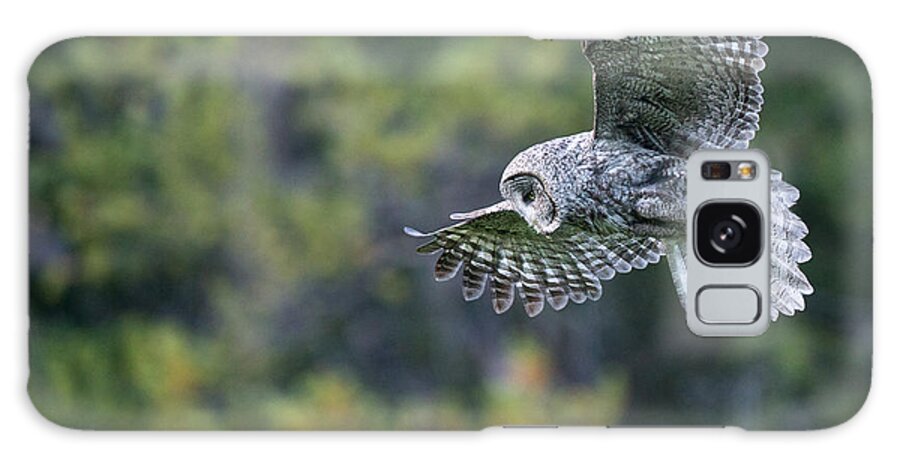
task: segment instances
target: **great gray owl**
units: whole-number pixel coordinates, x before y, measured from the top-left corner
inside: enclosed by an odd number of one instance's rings
[[[666,255],[682,306],[685,298],[685,158],[697,149],[745,149],[757,130],[764,92],[758,74],[764,67],[768,46],[758,38],[728,37],[637,37],[613,41],[586,41],[581,48],[593,68],[594,114],[593,130],[537,144],[518,154],[507,166],[500,181],[501,202],[472,212],[451,214],[450,218],[461,222],[427,234],[406,227],[406,234],[432,239],[417,249],[422,253],[442,252],[434,267],[437,281],[449,280],[462,270],[463,296],[468,301],[480,298],[490,280],[492,305],[497,314],[509,310],[518,291],[528,315],[537,316],[547,302],[557,311],[572,301],[598,300],[602,293],[601,281],[656,263]],[[814,290],[798,265],[811,259],[811,251],[803,241],[809,229],[790,209],[799,198],[799,191],[773,170],[771,176],[771,319],[804,310],[804,297]]]

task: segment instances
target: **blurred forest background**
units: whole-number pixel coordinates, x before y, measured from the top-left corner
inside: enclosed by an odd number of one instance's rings
[[[805,313],[775,322],[765,336],[752,339],[702,339],[689,334],[665,264],[613,279],[599,301],[527,318],[518,301],[509,313],[495,316],[487,299],[464,303],[458,280],[442,284],[432,281],[433,258],[414,254],[418,241],[401,234],[404,224],[427,230],[448,224],[447,214],[494,203],[502,167],[520,150],[553,137],[591,130],[591,73],[577,42],[523,39],[423,38],[83,38],[56,43],[39,56],[30,73],[30,396],[45,417],[77,428],[382,429],[476,429],[499,424],[735,424],[750,428],[821,428],[846,420],[862,405],[868,390],[871,362],[872,151],[870,85],[863,63],[844,46],[824,39],[769,39],[761,130],[754,142],[803,194],[796,211],[809,223],[813,261],[803,266],[816,288]]]

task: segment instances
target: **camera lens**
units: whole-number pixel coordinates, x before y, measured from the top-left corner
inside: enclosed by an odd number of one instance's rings
[[[738,202],[711,202],[701,206],[697,211],[695,218],[695,235],[694,246],[699,259],[711,265],[749,265],[756,261],[762,249],[761,215],[756,207],[748,203]]]
[[[740,245],[742,237],[742,231],[743,227],[740,223],[740,217],[734,216],[733,218],[720,221],[713,228],[710,234],[714,248],[723,253],[736,248]]]

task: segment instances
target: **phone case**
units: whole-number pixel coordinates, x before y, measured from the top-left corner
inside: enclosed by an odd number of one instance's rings
[[[872,122],[870,82],[864,65],[854,51],[829,39],[792,37],[646,37],[584,41],[513,38],[257,38],[94,37],[65,40],[43,50],[30,69],[29,228],[30,397],[40,413],[57,424],[82,429],[476,430],[494,426],[735,426],[755,430],[818,430],[842,423],[859,411],[869,391],[872,355]],[[685,322],[684,163],[695,149],[761,149],[771,163],[771,326],[758,337],[697,337]]]

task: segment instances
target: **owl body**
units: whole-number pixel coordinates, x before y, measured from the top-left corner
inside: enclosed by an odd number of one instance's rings
[[[659,153],[625,141],[594,139],[591,132],[584,132],[534,145],[517,155],[507,166],[501,178],[501,184],[517,176],[532,176],[538,179],[552,198],[561,222],[576,223],[585,229],[600,233],[620,233],[664,239],[683,235],[685,203],[685,158]],[[549,234],[554,231],[535,227],[535,232]]]
[[[582,51],[593,69],[594,129],[534,145],[515,156],[500,177],[500,202],[474,211],[450,214],[458,223],[426,234],[406,227],[410,236],[431,239],[417,250],[422,253],[440,253],[433,273],[440,282],[462,273],[463,297],[468,301],[478,299],[489,287],[493,309],[499,314],[509,309],[518,294],[529,316],[537,316],[547,303],[557,311],[568,304],[600,299],[603,281],[659,262],[665,256],[670,268],[676,293],[684,305],[687,272],[685,266],[686,158],[698,149],[745,149],[756,133],[763,101],[760,77],[768,47],[757,37],[634,37],[620,40],[583,42]],[[803,240],[809,231],[805,223],[789,209],[799,200],[799,191],[773,169],[770,180],[771,236],[771,319],[801,311],[813,289],[799,265],[811,259],[812,253]]]

